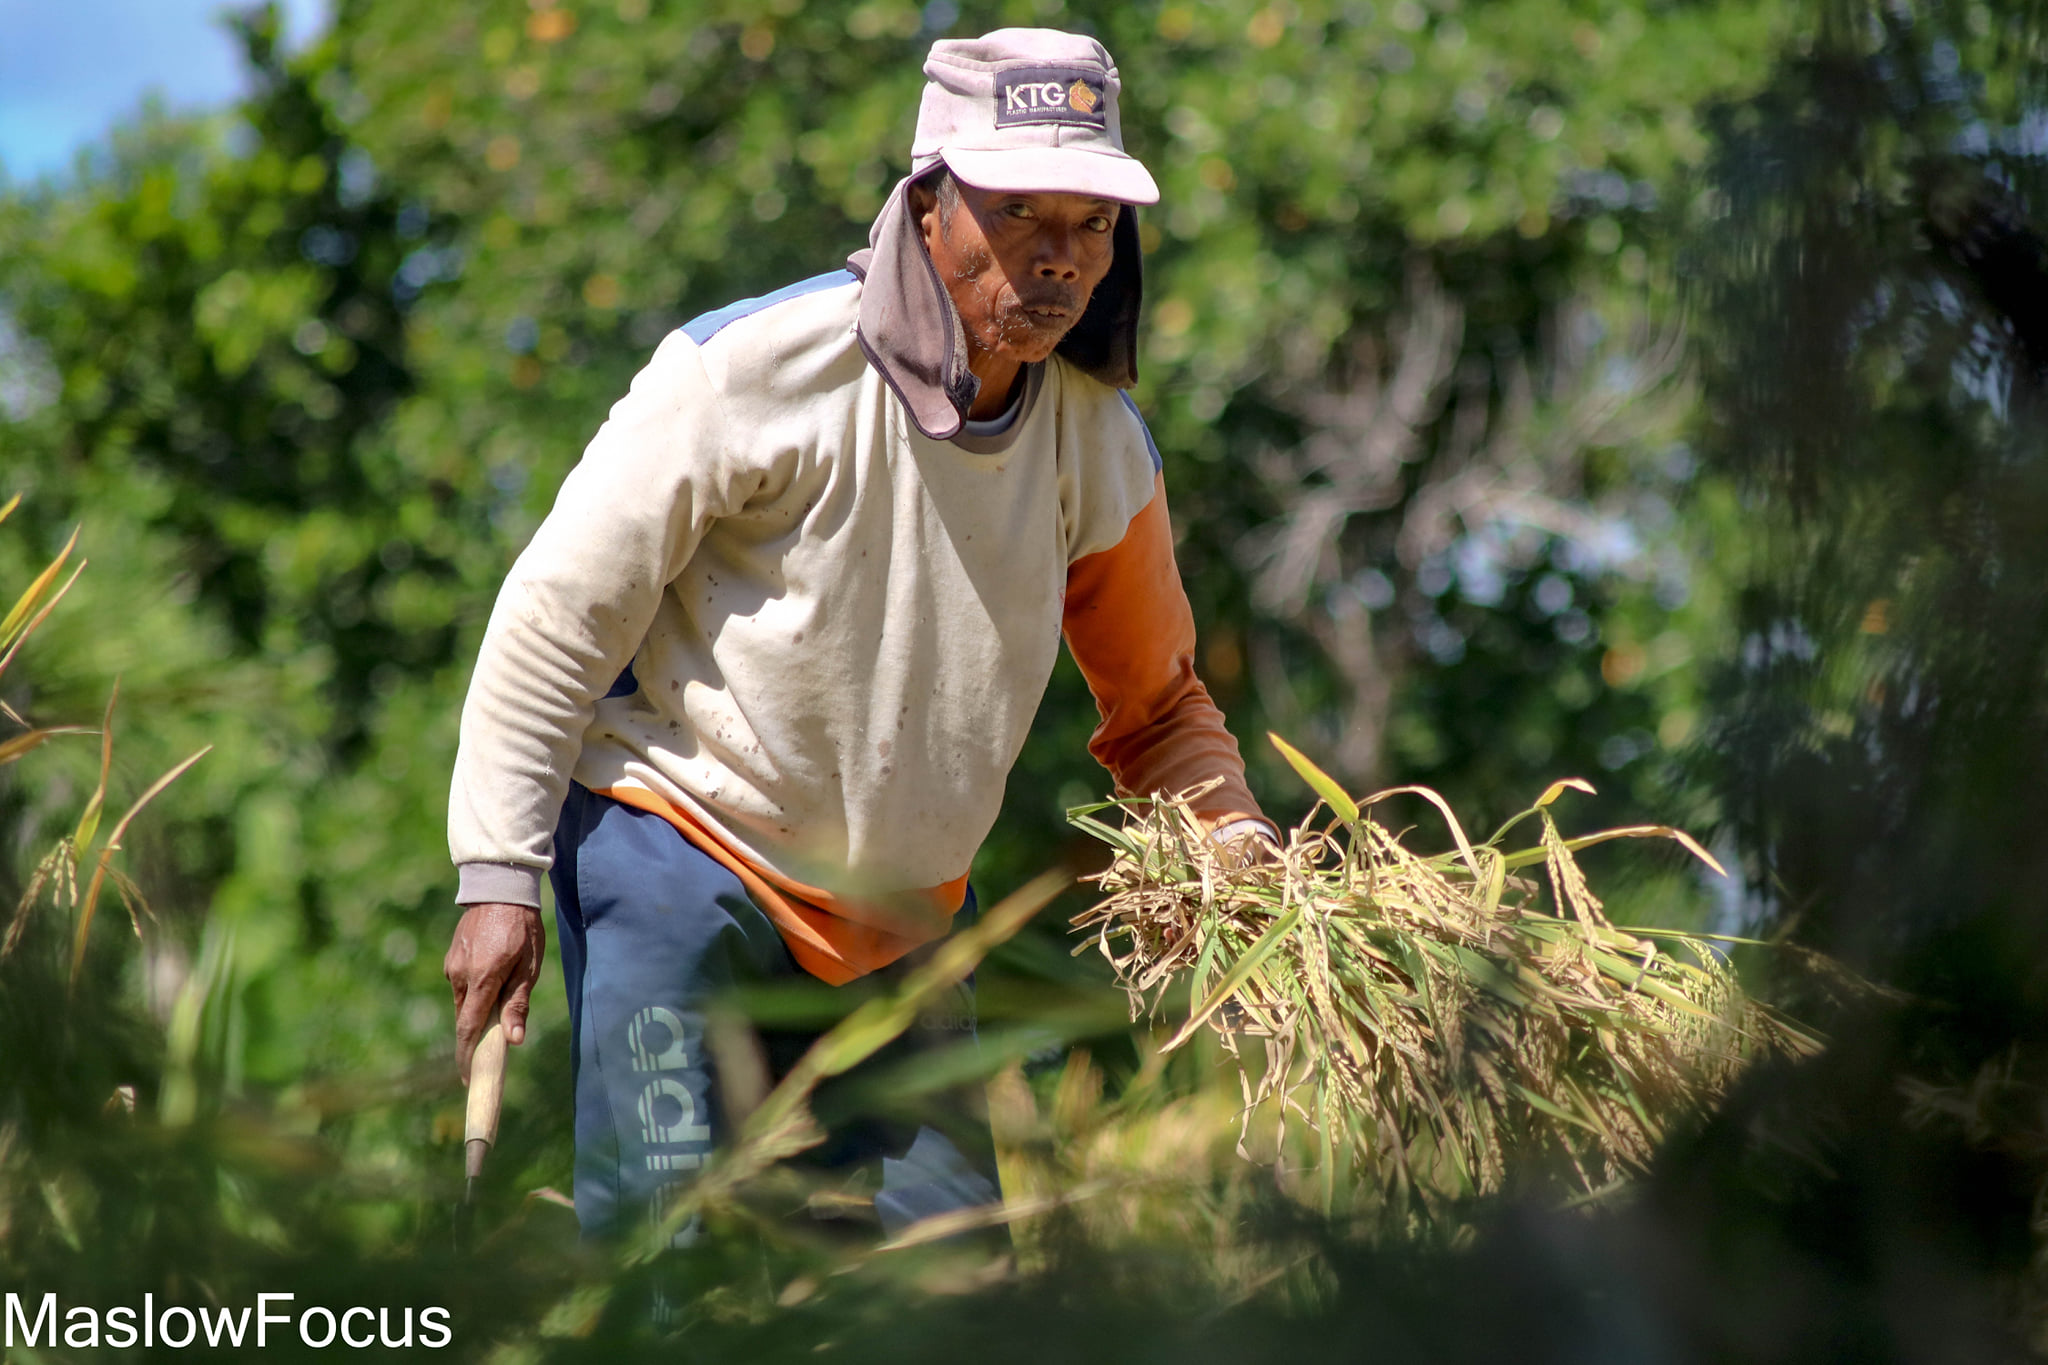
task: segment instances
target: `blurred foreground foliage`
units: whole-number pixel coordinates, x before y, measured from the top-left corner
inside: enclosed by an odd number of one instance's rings
[[[1386,1358],[1999,1359],[2041,1334],[2047,1017],[2039,812],[2048,808],[2048,451],[2044,451],[2043,21],[2028,4],[1319,3],[961,4],[341,0],[328,38],[287,58],[266,15],[243,22],[257,92],[230,117],[133,125],[61,182],[0,188],[0,473],[26,496],[0,545],[0,582],[27,582],[80,522],[91,567],[0,687],[29,723],[91,722],[118,676],[126,716],[107,787],[122,802],[201,745],[216,746],[129,835],[126,859],[160,926],[133,953],[105,921],[74,989],[61,925],[39,918],[0,969],[0,1272],[82,1301],[234,1301],[297,1288],[326,1302],[455,1303],[460,1348],[525,1337],[520,1359],[664,1348],[539,1189],[567,1180],[567,1062],[555,989],[521,1051],[479,1259],[447,1253],[459,1138],[438,953],[450,917],[441,805],[467,662],[499,578],[603,412],[662,334],[694,313],[837,265],[903,167],[925,44],[1013,21],[1093,27],[1122,62],[1127,137],[1167,194],[1146,219],[1149,319],[1140,401],[1165,453],[1207,679],[1242,733],[1293,733],[1350,785],[1427,780],[1484,823],[1561,771],[1599,777],[1599,819],[1711,826],[1747,893],[1711,893],[1671,862],[1643,865],[1629,918],[1702,919],[1830,952],[1897,994],[1834,997],[1810,974],[1781,987],[1837,1044],[1817,1062],[1758,1071],[1715,1119],[1666,1143],[1632,1205],[1593,1216],[1490,1206],[1461,1246],[1384,1247],[1300,1211],[1235,1162],[1213,1053],[1171,1061],[1050,930],[1013,939],[980,974],[996,1112],[1047,1213],[1019,1241],[1028,1275],[975,1289],[937,1253],[888,1253],[836,1277],[837,1252],[717,1230],[683,1268],[703,1285],[689,1349],[706,1357],[1016,1355],[1126,1360],[1377,1354]],[[1063,664],[976,877],[991,898],[1075,851],[1058,812],[1095,794],[1086,692]],[[0,775],[0,907],[92,799],[99,746],[71,736]],[[1276,815],[1304,804],[1259,746],[1245,747]]]

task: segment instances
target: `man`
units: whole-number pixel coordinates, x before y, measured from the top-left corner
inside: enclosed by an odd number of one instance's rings
[[[1226,838],[1265,827],[1220,714],[1193,673],[1193,620],[1174,565],[1157,452],[1126,390],[1134,381],[1141,264],[1133,205],[1157,202],[1152,177],[1121,148],[1118,74],[1098,42],[1049,30],[1007,30],[931,49],[912,166],[848,268],[701,317],[664,341],[592,442],[500,593],[466,703],[449,813],[465,911],[447,956],[463,1068],[501,995],[508,1038],[518,1044],[544,950],[538,881],[552,873],[576,1046],[577,1215],[593,1236],[654,1213],[707,1155],[724,1121],[701,1030],[706,997],[735,985],[808,975],[836,987],[895,967],[972,901],[965,882],[1065,636],[1103,715],[1090,747],[1127,793],[1173,793],[1219,779],[1198,810]],[[883,1228],[997,1197],[985,1123],[835,1135],[835,1160],[881,1159]]]

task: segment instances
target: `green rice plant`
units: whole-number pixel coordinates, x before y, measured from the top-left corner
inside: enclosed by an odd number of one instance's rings
[[[1611,924],[1574,854],[1621,837],[1672,839],[1719,872],[1713,857],[1682,830],[1648,824],[1565,838],[1552,812],[1556,800],[1585,781],[1561,780],[1483,843],[1473,844],[1445,800],[1429,789],[1403,786],[1357,801],[1277,735],[1272,741],[1322,799],[1266,858],[1217,846],[1184,797],[1152,803],[1119,800],[1070,811],[1071,821],[1115,850],[1099,881],[1105,897],[1074,920],[1112,965],[1137,1017],[1155,1013],[1183,986],[1194,1004],[1166,1050],[1211,1027],[1237,1063],[1242,1089],[1240,1152],[1284,1163],[1305,1145],[1310,1155],[1288,1175],[1323,1209],[1347,1208],[1409,1233],[1446,1225],[1465,1200],[1504,1189],[1535,1191],[1560,1178],[1583,1199],[1603,1197],[1641,1170],[1671,1123],[1714,1102],[1749,1061],[1767,1053],[1811,1054],[1818,1038],[1745,994],[1714,944],[1721,936]],[[1399,795],[1419,795],[1443,814],[1455,846],[1441,853],[1416,853],[1368,811]],[[1507,839],[1534,819],[1541,838],[1517,849]],[[1115,808],[1125,815],[1120,827],[1097,817]]]
[[[75,914],[70,974],[75,986],[103,889],[111,881],[122,901],[138,938],[147,906],[133,882],[114,864],[129,826],[139,812],[212,747],[200,749],[157,779],[113,826],[106,840],[95,848],[111,771],[118,682],[110,693],[100,729],[101,757],[98,782],[73,832],[61,838],[34,869],[0,944],[0,958],[16,950],[39,899],[49,890],[55,903]],[[0,677],[4,675],[30,636],[50,615],[87,566],[82,558],[59,587],[58,581],[78,544],[76,529],[61,551],[29,584],[0,621]],[[21,731],[0,741],[0,766],[10,765],[54,737],[95,733],[88,726],[33,726],[0,699],[0,712]],[[0,507],[0,523],[16,510],[22,498],[17,493]],[[90,859],[90,871],[82,891],[78,876]]]

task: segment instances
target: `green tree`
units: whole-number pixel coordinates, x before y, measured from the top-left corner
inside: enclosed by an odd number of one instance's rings
[[[122,751],[143,772],[211,739],[219,758],[182,791],[178,820],[149,848],[173,930],[161,944],[175,973],[196,948],[203,919],[234,935],[247,1065],[272,1083],[302,1072],[309,1049],[327,1065],[383,1066],[438,1033],[437,1020],[406,1012],[432,981],[414,936],[445,899],[445,873],[424,855],[440,801],[403,775],[411,752],[452,746],[453,718],[435,698],[459,687],[460,622],[483,609],[461,578],[484,582],[497,565],[474,566],[487,532],[483,474],[451,461],[458,484],[394,463],[385,432],[414,383],[403,314],[413,297],[405,266],[446,232],[375,186],[316,88],[318,64],[291,71],[274,47],[275,19],[260,15],[242,26],[259,91],[232,117],[198,124],[157,122],[130,131],[77,181],[20,191],[0,206],[0,297],[42,389],[26,391],[0,434],[30,525],[29,557],[46,552],[78,521],[97,571],[79,585],[80,606],[35,643],[43,686],[14,700],[21,710],[91,715],[112,676],[125,679],[128,715],[148,717]],[[12,797],[37,822],[70,818],[91,782],[79,776]],[[81,775],[94,761],[80,749],[71,766]]]
[[[1505,811],[1560,770],[1623,771],[1635,804],[1670,801],[1659,758],[1682,740],[1692,622],[1671,612],[1692,586],[1683,557],[1660,552],[1687,398],[1662,297],[1677,175],[1705,146],[1691,110],[1748,79],[1782,21],[1770,5],[1662,9],[1527,3],[1470,13],[1415,4],[1054,7],[863,5],[484,5],[430,20],[375,2],[345,9],[336,39],[364,147],[463,224],[464,279],[421,309],[416,325],[448,370],[427,383],[410,416],[425,439],[466,447],[503,473],[530,525],[611,397],[663,332],[694,313],[838,264],[903,169],[922,49],[936,35],[1047,21],[1096,29],[1124,64],[1126,138],[1159,174],[1167,200],[1145,216],[1151,318],[1140,398],[1167,454],[1185,572],[1208,638],[1203,670],[1247,738],[1275,725],[1312,744],[1354,783],[1422,777]],[[1102,786],[1081,747],[1094,715],[1075,672],[1061,669],[982,875],[1013,882],[1067,842],[1058,811]],[[1256,772],[1284,807],[1295,789],[1260,743],[1246,745]]]

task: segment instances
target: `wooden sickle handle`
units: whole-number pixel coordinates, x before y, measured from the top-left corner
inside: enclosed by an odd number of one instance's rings
[[[497,1139],[507,1058],[507,1042],[501,1017],[495,1015],[473,1053],[465,1114],[465,1161],[467,1178],[474,1180],[480,1177],[484,1159]]]

